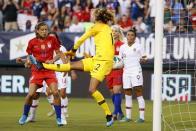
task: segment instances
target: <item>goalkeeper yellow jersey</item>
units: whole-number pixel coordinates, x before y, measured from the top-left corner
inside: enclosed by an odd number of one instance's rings
[[[83,42],[88,38],[92,36],[94,36],[94,40],[96,48],[96,54],[93,58],[96,60],[112,60],[113,62],[114,52],[114,41],[111,28],[107,25],[102,23],[96,23],[94,26],[89,29],[86,33],[81,36],[79,40],[75,43],[74,48],[74,49],[78,49]]]

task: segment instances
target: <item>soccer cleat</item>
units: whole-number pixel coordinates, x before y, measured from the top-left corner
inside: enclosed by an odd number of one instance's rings
[[[55,110],[50,111],[47,115],[49,117],[53,116],[55,114]]]
[[[29,116],[31,117],[27,117],[27,121],[26,119],[25,123],[31,122],[35,122],[36,121],[35,117]]]
[[[138,123],[144,123],[144,120],[140,118],[134,122]]]
[[[111,126],[114,122],[112,119],[112,115],[107,115],[106,117],[107,121],[106,125],[107,127]]]
[[[38,70],[44,69],[42,62],[36,60],[34,56],[30,55],[29,57],[30,61],[36,68]]]
[[[62,121],[61,123],[61,118],[57,118],[57,120],[56,118],[58,126],[63,126]]]
[[[132,120],[130,119],[126,117],[127,118],[125,118],[119,121],[122,122],[130,122]]]
[[[123,112],[122,114],[119,114],[117,118],[117,120],[122,120],[124,116]]]
[[[27,120],[27,116],[25,115],[23,115],[19,121],[20,126],[21,125],[24,125],[26,120]]]
[[[65,118],[63,118],[62,117],[61,122],[64,126],[65,124],[66,126],[67,122]]]

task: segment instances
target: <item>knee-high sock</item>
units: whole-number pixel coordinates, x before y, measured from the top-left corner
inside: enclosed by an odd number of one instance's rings
[[[40,100],[33,100],[32,103],[32,105],[30,109],[30,114],[31,112],[30,117],[35,118],[37,108],[39,101]]]
[[[61,105],[54,105],[55,110],[56,114],[56,118],[61,118]]]
[[[112,95],[112,99],[113,105],[115,100],[115,95]]]
[[[92,95],[96,100],[97,102],[102,108],[105,112],[106,115],[111,115],[111,113],[107,104],[104,99],[104,98],[100,92],[99,91],[95,91]]]
[[[118,111],[121,115],[122,113],[121,105],[122,99],[121,94],[120,93],[116,93],[115,96],[115,103],[114,101],[115,105],[114,103],[116,110],[117,108],[117,112],[115,112],[117,115]]]
[[[23,115],[29,116],[28,115],[31,105],[26,105],[25,103],[24,107],[24,111]]]
[[[50,70],[59,71],[65,72],[66,70],[66,72],[69,71],[70,71],[70,63],[64,64],[47,64],[43,63],[43,67],[46,69]]]
[[[61,110],[62,108],[61,112],[65,114],[67,113],[68,107],[68,98],[67,97],[63,98],[61,96],[61,108],[62,106]]]
[[[144,120],[144,116],[145,106],[145,102],[143,98],[143,96],[139,96],[141,97],[137,97],[138,102],[139,106],[140,118]]]
[[[125,96],[125,101],[126,113],[126,117],[130,119],[131,119],[131,115],[132,105],[132,96],[126,95]]]
[[[54,107],[54,102],[53,104],[54,99],[53,95],[49,95],[51,96],[48,96],[48,101],[51,105],[53,109],[54,110],[55,110]]]

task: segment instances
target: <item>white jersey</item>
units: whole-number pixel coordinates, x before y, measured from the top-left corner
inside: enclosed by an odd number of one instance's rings
[[[61,45],[60,44],[60,49],[58,49],[62,52],[66,52],[67,51],[65,47]],[[62,60],[60,59],[58,60],[53,64],[63,64]],[[54,54],[53,57],[57,56],[56,55],[56,52],[54,50]]]
[[[123,59],[124,65],[124,70],[123,74],[124,73],[130,74],[136,71],[140,71],[139,70],[141,71],[141,68],[140,61],[143,55],[144,57],[145,55],[144,51],[140,44],[136,43],[135,42],[132,46],[128,46],[128,44],[126,43],[124,44],[120,47],[119,56],[120,57]]]

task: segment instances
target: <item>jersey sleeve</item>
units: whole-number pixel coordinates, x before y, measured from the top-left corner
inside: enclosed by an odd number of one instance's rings
[[[30,40],[27,47],[26,51],[28,55],[31,55],[32,53],[32,40]]]
[[[120,46],[119,53],[119,57],[122,58],[123,46]]]
[[[95,24],[93,27],[89,29],[86,33],[82,35],[76,43],[75,42],[74,49],[76,49],[77,50],[86,39],[90,37],[95,35],[97,31],[96,28]]]
[[[60,50],[60,51],[65,52],[67,51],[65,47],[61,45]]]

